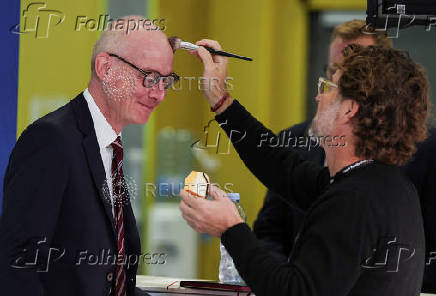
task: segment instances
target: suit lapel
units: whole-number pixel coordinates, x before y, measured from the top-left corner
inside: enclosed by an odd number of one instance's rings
[[[113,230],[114,239],[116,239],[116,233],[109,191],[107,187],[107,183],[106,176],[95,132],[93,121],[86,101],[82,93],[75,98],[75,99],[71,101],[72,105],[78,124],[79,128],[84,134],[83,146],[94,183],[97,190],[99,198],[102,203],[104,210]]]

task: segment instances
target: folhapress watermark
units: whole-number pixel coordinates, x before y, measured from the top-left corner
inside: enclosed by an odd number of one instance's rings
[[[145,18],[133,19],[135,18],[127,19],[115,19],[111,18],[109,14],[102,14],[96,17],[91,17],[83,15],[76,17],[75,25],[74,30],[78,32],[83,31],[102,31],[109,30],[124,31],[126,35],[130,34],[132,32],[142,30],[152,31],[157,30],[164,31],[166,28],[165,19],[151,19]]]
[[[412,15],[406,14],[406,5],[398,3],[386,8],[386,17],[385,21],[384,28],[374,28],[368,25],[362,28],[362,33],[370,35],[376,34],[378,32],[385,32],[388,34],[388,38],[396,39],[399,38],[399,33],[401,29],[407,28],[419,22],[420,21],[421,25],[424,17],[425,21],[425,31],[430,32],[434,26],[436,28],[436,16],[422,16]],[[391,28],[393,34],[389,34],[389,24],[392,21],[396,22],[396,26]]]
[[[19,23],[15,25],[10,28],[11,33],[18,34],[25,34],[34,33],[34,38],[48,38],[50,29],[61,24],[65,19],[64,13],[58,10],[47,9],[47,4],[43,2],[31,2],[22,12],[22,27]]]
[[[85,249],[77,252],[75,265],[78,266],[82,265],[99,266],[110,266],[121,265],[126,266],[127,270],[131,266],[139,264],[156,265],[158,264],[161,265],[166,263],[167,255],[166,253],[156,252],[149,252],[138,254],[133,254],[125,255],[117,254],[114,250],[108,249],[102,249],[96,252],[93,252]]]
[[[312,135],[302,136],[296,136],[292,134],[292,131],[282,132],[279,136],[276,136],[267,132],[261,134],[257,147],[262,147],[279,148],[283,147],[290,148],[300,148],[309,151],[312,149],[323,146],[334,147],[345,147],[347,143],[345,135],[338,135],[316,136]]]
[[[383,270],[387,272],[398,272],[400,268],[400,265],[412,259],[416,255],[416,250],[410,246],[405,244],[399,243],[396,237],[384,237],[380,238],[376,248],[373,249],[372,255],[365,260],[361,265],[362,269],[373,270]]]
[[[10,265],[13,269],[30,269],[40,273],[46,273],[50,271],[50,267],[63,259],[68,260],[68,264],[79,266],[81,265],[98,266],[109,266],[122,265],[128,268],[133,265],[141,264],[154,265],[161,265],[166,263],[168,255],[163,252],[147,252],[139,254],[127,254],[123,255],[112,249],[106,248],[95,250],[82,249],[76,250],[67,249],[63,247],[56,247],[48,245],[46,237],[29,239],[19,250]]]
[[[100,14],[96,16],[77,15],[68,17],[74,19],[74,25],[71,29],[76,32],[87,32],[112,30],[123,31],[127,35],[134,31],[145,30],[149,31],[154,30],[159,30],[164,31],[166,28],[166,19],[160,18],[149,19],[147,18],[113,19],[109,14]],[[10,27],[10,32],[14,34],[28,34],[33,33],[35,39],[43,39],[49,37],[49,33],[54,27],[59,26],[64,23],[67,17],[63,11],[49,8],[46,2],[31,2],[22,12],[21,24],[16,24]]]
[[[238,130],[230,130],[229,135],[222,135],[222,131],[218,130],[215,135],[210,132],[211,124],[217,121],[213,119],[208,122],[208,123],[203,129],[203,137],[195,141],[191,146],[192,149],[200,149],[215,150],[216,154],[226,155],[230,155],[230,148],[232,144],[236,144],[244,140],[247,134],[246,131]],[[222,128],[227,125],[227,119],[226,121],[218,124],[218,128]],[[221,138],[224,137],[224,140]]]

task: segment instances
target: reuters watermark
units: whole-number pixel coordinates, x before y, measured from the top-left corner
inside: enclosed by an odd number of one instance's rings
[[[178,81],[173,83],[169,89],[176,91],[187,90],[200,90],[200,91],[216,89],[229,91],[234,90],[234,86],[232,82],[233,82],[234,78],[232,77],[226,77],[221,84],[221,79],[214,77],[207,78],[201,76],[197,77],[193,76],[183,76],[185,77],[180,77]]]
[[[144,188],[146,197],[151,197],[155,198],[158,197],[162,198],[163,197],[170,198],[179,197],[180,190],[184,188],[184,183],[170,183],[162,182],[157,184],[155,183],[146,183]],[[198,184],[196,189],[191,187],[190,190],[195,192],[199,192],[204,191],[211,185],[219,188],[227,192],[231,193],[233,192],[232,188],[235,184],[228,182],[223,184],[215,183],[210,183]]]

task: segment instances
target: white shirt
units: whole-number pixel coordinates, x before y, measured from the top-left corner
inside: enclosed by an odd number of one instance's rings
[[[118,136],[106,119],[105,117],[98,107],[88,89],[87,87],[83,93],[88,105],[93,121],[98,144],[99,145],[101,158],[104,166],[106,176],[106,180],[109,190],[110,198],[106,197],[112,205],[112,189],[111,166],[112,166],[113,150],[111,143],[115,141]],[[114,210],[112,206],[112,211],[114,215]],[[121,136],[120,132],[119,136]]]

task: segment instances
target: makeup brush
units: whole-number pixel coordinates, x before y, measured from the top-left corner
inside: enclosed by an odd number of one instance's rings
[[[174,52],[179,49],[192,50],[196,50],[200,47],[197,45],[193,44],[189,42],[182,41],[179,37],[175,36],[173,36],[168,38],[170,44]],[[211,54],[223,56],[236,58],[249,61],[252,61],[252,58],[241,56],[231,53],[228,52],[215,50],[209,47],[205,47]]]

